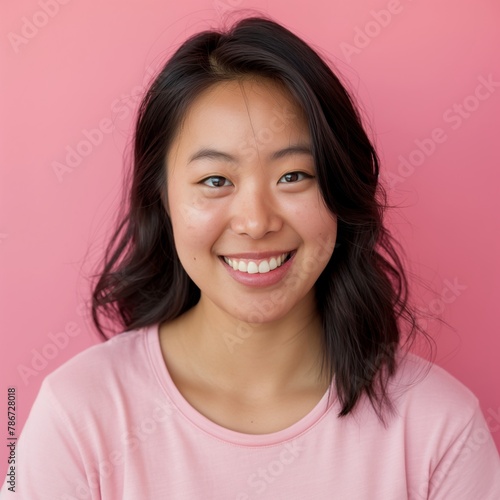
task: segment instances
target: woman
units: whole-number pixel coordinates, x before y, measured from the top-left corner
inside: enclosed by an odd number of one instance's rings
[[[140,107],[135,136],[134,166],[128,211],[112,239],[93,296],[93,319],[105,339],[102,315],[121,320],[122,333],[79,354],[46,378],[20,438],[18,498],[69,499],[278,499],[500,499],[500,460],[476,397],[450,374],[407,351],[419,334],[426,338],[407,302],[407,283],[401,262],[383,222],[384,198],[378,180],[379,162],[349,96],[329,67],[308,45],[274,21],[248,17],[223,33],[208,31],[193,36],[180,47],[153,82]],[[10,498],[5,485],[0,498]]]

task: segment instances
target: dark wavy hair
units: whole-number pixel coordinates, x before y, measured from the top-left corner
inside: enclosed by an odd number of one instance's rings
[[[387,391],[387,384],[397,367],[398,353],[404,344],[410,347],[418,332],[428,336],[419,325],[415,310],[409,306],[408,281],[393,238],[383,224],[383,213],[388,206],[385,192],[379,182],[379,162],[376,152],[363,127],[361,118],[352,98],[329,66],[316,51],[290,31],[272,20],[261,16],[243,18],[225,31],[206,30],[191,37],[181,45],[163,67],[148,89],[140,105],[135,131],[133,161],[127,205],[108,244],[92,295],[92,320],[102,339],[107,339],[100,316],[119,322],[121,331],[135,329],[174,319],[195,305],[200,297],[200,291],[182,267],[175,248],[172,227],[166,208],[166,154],[190,104],[200,92],[219,82],[249,77],[268,78],[285,86],[303,109],[308,121],[319,187],[327,207],[338,219],[336,250],[315,284],[316,299],[323,326],[323,354],[321,373],[335,380],[337,394],[341,407],[339,417],[349,415],[364,391],[384,425],[384,405],[392,414],[394,410]]]

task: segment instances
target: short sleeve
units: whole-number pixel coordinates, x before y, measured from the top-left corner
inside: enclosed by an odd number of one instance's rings
[[[500,457],[482,412],[478,403],[472,417],[457,438],[451,444],[433,472],[430,480],[428,500],[469,500],[473,499],[490,500],[500,500]]]
[[[83,459],[78,443],[78,438],[65,418],[46,378],[42,384],[19,438],[16,450],[16,481],[15,492],[9,491],[6,477],[0,495],[0,500],[73,500],[81,498],[92,500],[98,500],[100,496],[96,488],[89,488]]]

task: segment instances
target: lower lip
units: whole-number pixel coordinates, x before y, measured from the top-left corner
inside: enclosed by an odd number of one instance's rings
[[[225,268],[231,276],[234,279],[241,284],[252,287],[265,287],[274,285],[280,282],[288,272],[292,265],[294,260],[295,255],[295,251],[288,260],[281,266],[267,273],[257,273],[251,274],[235,270],[225,262],[221,256],[220,259]]]

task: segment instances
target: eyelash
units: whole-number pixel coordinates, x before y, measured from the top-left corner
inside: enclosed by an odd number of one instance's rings
[[[212,179],[222,179],[227,180],[225,177],[221,176],[210,176],[199,182],[202,184],[204,184],[209,187],[213,188],[228,187],[226,186],[211,186],[207,184],[207,180],[208,181]],[[294,172],[289,172],[283,175],[280,179],[280,180],[287,176],[294,174],[302,175],[303,179],[302,180],[310,178],[314,177],[313,176],[305,172],[297,171],[292,171]],[[290,184],[294,182],[286,182],[286,184]]]
[[[208,187],[214,188],[223,187],[227,187],[225,186],[212,186],[206,183],[208,181],[212,179],[220,179],[227,180],[225,177],[221,176],[210,176],[199,182],[202,184],[204,184]]]
[[[305,179],[312,178],[312,175],[309,174],[305,172],[297,171],[292,171],[294,172],[289,172],[283,175],[280,179],[281,179],[287,176],[294,174],[302,175],[303,176],[303,180]]]

